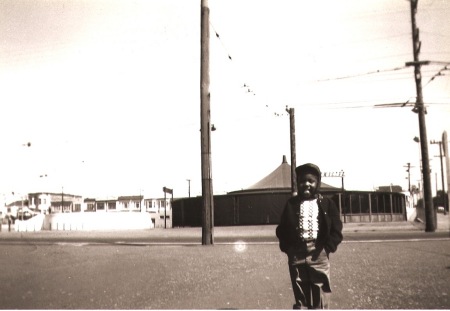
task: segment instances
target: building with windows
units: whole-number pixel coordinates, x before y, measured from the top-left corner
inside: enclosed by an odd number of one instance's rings
[[[28,231],[28,223],[18,218],[17,214],[27,208],[33,215],[43,215],[41,225],[35,223],[37,219],[29,220],[33,223],[32,228],[34,232],[38,228],[45,230],[96,230],[131,229],[172,228],[172,200],[164,198],[145,198],[141,195],[137,195],[102,198],[82,198],[82,196],[63,193],[56,193],[40,192],[27,194],[27,199],[13,202],[5,207],[5,216],[8,213],[14,221],[17,220],[17,227],[24,231]]]

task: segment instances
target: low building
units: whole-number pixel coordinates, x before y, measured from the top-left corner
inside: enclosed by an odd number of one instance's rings
[[[172,200],[164,198],[145,198],[141,195],[137,196],[125,196],[102,198],[87,198],[83,199],[82,196],[63,193],[56,193],[41,192],[37,193],[31,193],[19,201],[14,202],[5,207],[5,214],[8,210],[13,220],[17,219],[19,211],[23,212],[25,208],[30,211],[33,215],[42,214],[42,226],[37,225],[34,220],[32,226],[28,226],[26,223],[22,222],[17,226],[17,230],[22,231],[27,231],[29,227],[34,231],[38,228],[45,230],[94,230],[135,229],[168,228],[172,228]]]
[[[37,192],[39,193],[32,193],[28,194],[29,208],[35,211],[46,214],[49,213],[57,213],[64,212],[62,213],[78,212],[82,211],[83,200],[82,197],[83,196],[64,193]]]
[[[286,202],[292,195],[291,182],[291,167],[284,156],[281,164],[276,169],[256,183],[246,189],[230,192],[225,195],[214,195],[214,226],[278,224]],[[392,192],[350,191],[329,185],[322,181],[320,190],[321,194],[334,200],[339,210],[343,222],[365,222],[388,221],[399,221],[406,220],[406,200],[404,194]],[[173,205],[173,227],[194,226],[202,226],[202,197],[186,198],[174,200]]]

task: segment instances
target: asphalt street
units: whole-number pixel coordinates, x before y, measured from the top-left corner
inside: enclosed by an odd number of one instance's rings
[[[134,231],[100,232],[1,232],[0,241],[2,250],[0,258],[0,309],[292,309],[293,297],[287,267],[286,256],[279,251],[277,243],[273,240],[274,226],[215,228],[216,241],[229,238],[212,246],[201,246],[197,240],[191,243],[188,237],[198,238],[199,228],[186,228]],[[336,253],[331,255],[332,271],[332,290],[331,309],[450,309],[450,275],[450,240],[447,232],[442,228],[436,233],[424,233],[419,224],[399,224],[362,226],[358,224],[345,225],[343,242]],[[187,242],[160,242],[180,239]],[[153,242],[157,236],[165,239]],[[265,239],[255,239],[261,236]]]

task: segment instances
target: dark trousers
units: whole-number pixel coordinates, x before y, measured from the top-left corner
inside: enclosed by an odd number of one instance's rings
[[[311,268],[305,265],[301,265],[297,266],[290,266],[290,270],[291,278],[295,300],[296,302],[293,309],[300,309],[304,308],[311,309],[328,309],[329,301],[329,297],[330,293],[325,293],[322,289],[323,283],[315,281],[315,282],[308,280],[311,274],[315,274],[314,273]]]
[[[323,249],[319,254],[316,250],[313,243],[309,243],[305,245],[305,252],[297,253],[301,256],[295,256],[295,261],[291,261],[289,265],[289,269],[295,301],[294,309],[328,309],[330,297],[329,270],[329,261],[326,253]]]

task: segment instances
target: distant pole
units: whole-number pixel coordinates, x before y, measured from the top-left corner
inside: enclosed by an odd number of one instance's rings
[[[166,193],[172,194],[171,195],[172,198],[170,206],[172,206],[173,196],[173,189],[167,188],[168,187],[163,187],[164,197],[164,227],[166,230],[167,226],[167,221],[166,223],[167,215],[167,200]]]
[[[188,196],[190,199],[190,184],[191,180],[189,179],[187,179],[188,183]]]
[[[21,212],[22,210],[21,217],[22,222],[24,219],[23,220],[24,214],[24,204],[23,193],[21,196]]]
[[[294,108],[289,108],[289,110],[286,106],[286,110],[289,114],[290,118],[290,140],[291,162],[291,188],[292,196],[298,195],[297,194],[297,182],[295,170],[296,166],[296,154],[295,133],[295,113]]]
[[[171,194],[170,207],[172,209],[171,218],[172,220],[173,218],[173,191],[171,191]],[[171,228],[173,228],[173,220],[172,221]]]
[[[167,205],[166,196],[166,192],[163,188],[164,192],[164,226],[165,230],[167,228],[166,224],[166,220],[167,214],[166,215]]]
[[[214,244],[213,228],[214,210],[211,163],[211,138],[210,109],[210,98],[209,87],[210,83],[209,68],[209,13],[208,0],[201,0],[201,151],[202,197],[203,202],[202,209],[202,245],[209,245]]]
[[[441,173],[442,191],[442,195],[444,207],[444,215],[447,208],[447,203],[445,199],[445,188],[444,175],[443,156],[443,141],[439,142],[440,159]]]
[[[435,214],[435,210],[433,206],[431,185],[427,135],[425,117],[425,109],[423,101],[421,78],[421,65],[426,64],[426,62],[419,62],[419,56],[421,44],[419,40],[419,30],[416,26],[415,16],[417,11],[417,6],[418,0],[410,0],[411,8],[411,22],[412,26],[413,48],[414,61],[406,64],[414,66],[414,72],[416,87],[416,91],[417,95],[416,99],[416,103],[413,111],[418,113],[422,162],[423,187],[424,193],[425,215],[426,220],[425,231],[428,232],[435,232],[436,228]]]
[[[448,140],[447,133],[445,130],[442,135],[442,144],[443,152],[445,160],[446,171],[447,187],[447,204],[445,208],[445,211],[446,215],[449,211],[450,199],[450,158],[448,146]],[[444,193],[445,195],[445,190]]]
[[[411,176],[410,172],[411,168],[411,164],[409,161],[406,166],[403,166],[407,168],[408,178],[407,176],[408,180],[408,191],[411,192]]]
[[[63,188],[62,186],[61,198],[62,202],[61,200],[61,213],[63,213],[64,199],[64,193]]]

